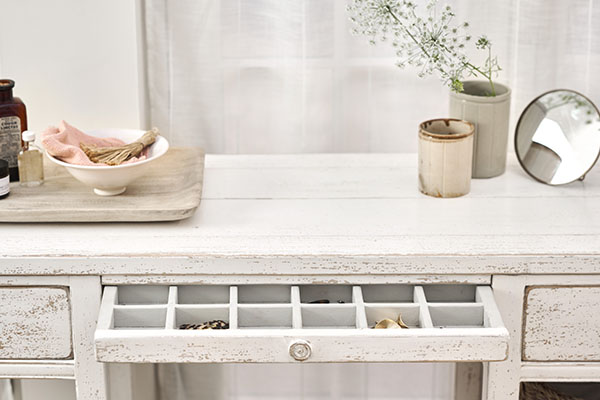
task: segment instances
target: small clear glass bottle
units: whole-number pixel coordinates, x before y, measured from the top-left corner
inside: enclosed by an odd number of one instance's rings
[[[19,178],[22,186],[38,186],[42,184],[44,179],[43,166],[43,152],[34,144],[35,138],[35,132],[31,131],[25,131],[22,133],[23,147],[18,156],[18,160]]]

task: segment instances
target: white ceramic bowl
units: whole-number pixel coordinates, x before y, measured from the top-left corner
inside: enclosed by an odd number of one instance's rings
[[[94,192],[98,195],[103,196],[113,196],[123,193],[126,189],[127,185],[143,175],[147,172],[149,164],[165,154],[170,146],[168,142],[163,136],[158,136],[154,144],[149,147],[148,154],[146,159],[135,163],[115,166],[83,166],[66,163],[51,156],[46,152],[49,159],[54,163],[65,167],[72,176],[81,182],[93,188]],[[143,135],[146,132],[141,130],[117,129],[105,129],[85,132],[92,136],[101,137],[114,137],[122,140],[126,143],[131,143]]]

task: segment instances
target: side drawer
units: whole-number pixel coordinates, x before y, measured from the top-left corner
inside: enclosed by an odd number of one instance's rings
[[[0,287],[0,359],[64,359],[72,356],[72,348],[69,293],[67,288],[61,287]]]
[[[526,289],[524,313],[523,352],[523,361],[600,361],[600,286],[531,286]]]
[[[490,287],[437,285],[427,286],[397,285],[313,285],[297,286],[275,285],[247,285],[243,286],[105,286],[95,339],[97,359],[104,362],[198,363],[261,362],[376,362],[427,361],[497,361],[506,359],[509,335],[502,322]],[[180,330],[183,324],[198,324],[213,320],[224,320],[230,328],[221,330]],[[409,329],[372,329],[376,322],[386,318],[396,320],[400,314]]]

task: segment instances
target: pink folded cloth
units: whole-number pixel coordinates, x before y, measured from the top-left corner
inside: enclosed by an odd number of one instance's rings
[[[50,126],[41,133],[42,143],[44,147],[50,155],[63,161],[72,164],[88,166],[105,166],[106,164],[92,162],[79,146],[80,143],[91,144],[100,147],[120,146],[126,144],[122,140],[115,138],[100,138],[92,136],[86,134],[62,120],[57,127]],[[125,162],[124,164],[135,162],[145,158],[145,156],[138,158],[133,158]]]

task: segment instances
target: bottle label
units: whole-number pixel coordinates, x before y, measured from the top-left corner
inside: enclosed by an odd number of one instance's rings
[[[9,168],[17,167],[17,158],[21,148],[21,122],[19,117],[15,116],[11,116],[9,117],[4,117],[0,118],[0,159],[6,160],[9,164]]]
[[[10,192],[10,187],[9,176],[7,176],[3,178],[0,178],[0,196],[2,196]]]

